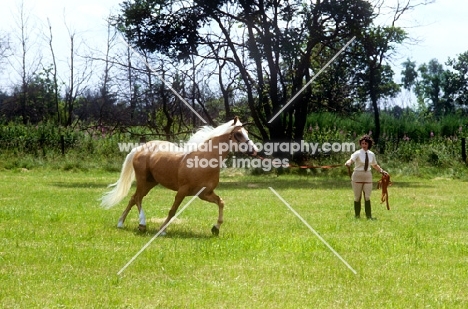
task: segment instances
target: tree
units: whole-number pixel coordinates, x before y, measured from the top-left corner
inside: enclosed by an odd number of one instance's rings
[[[460,54],[457,58],[449,58],[446,63],[449,68],[445,68],[437,59],[433,59],[428,62],[417,67],[415,62],[408,60],[402,64],[404,69],[402,72],[402,81],[405,88],[413,91],[417,97],[421,110],[425,110],[436,118],[451,114],[456,111],[465,109],[468,104],[468,52]]]
[[[10,54],[10,47],[9,36],[0,34],[0,73],[2,73],[2,66],[4,62]],[[0,90],[0,117],[3,116],[4,112],[4,101],[6,101],[9,97],[6,93],[5,94],[1,88]]]
[[[70,53],[68,61],[69,69],[69,75],[68,82],[65,87],[65,93],[64,104],[65,126],[71,126],[75,118],[74,117],[75,104],[80,94],[82,94],[86,89],[88,80],[89,82],[92,72],[90,66],[89,59],[84,58],[84,62],[80,68],[81,72],[77,70],[77,57],[80,43],[77,47],[76,32],[66,25],[70,41],[69,50]]]
[[[29,100],[28,96],[29,92],[28,85],[32,78],[38,70],[39,65],[42,57],[39,52],[32,56],[31,55],[30,50],[33,45],[29,31],[31,24],[29,15],[24,11],[24,3],[21,3],[19,7],[19,16],[17,24],[20,31],[18,38],[18,42],[20,46],[19,50],[21,54],[19,56],[19,65],[14,67],[20,77],[21,81],[20,92],[18,96],[16,97],[18,106],[17,110],[23,123],[27,124],[29,121],[27,113],[27,107]]]
[[[9,57],[11,53],[10,42],[9,36],[6,34],[0,34],[0,73],[1,71],[1,66],[5,60]]]
[[[453,99],[455,104],[459,107],[464,108],[468,107],[468,51],[467,51],[459,55],[456,59],[449,59],[446,64],[451,67],[452,67],[453,71],[447,69],[446,75],[449,83],[452,87]]]
[[[379,142],[381,129],[380,122],[380,112],[379,101],[386,97],[392,97],[396,96],[400,89],[399,85],[393,81],[393,77],[394,73],[390,66],[390,62],[396,53],[396,47],[401,44],[410,39],[404,29],[397,27],[397,23],[406,12],[413,10],[417,7],[423,5],[427,5],[434,2],[434,0],[421,0],[413,1],[409,0],[401,1],[397,0],[391,8],[392,19],[389,26],[381,26],[372,24],[368,29],[364,29],[358,37],[359,44],[357,48],[362,50],[358,53],[358,58],[363,57],[360,62],[365,65],[361,68],[362,81],[361,94],[369,99],[374,115],[374,122],[375,128],[373,132],[373,138],[378,146]],[[375,10],[380,13],[385,2],[377,1]]]
[[[2,112],[7,120],[17,120],[19,114],[23,123],[26,118],[28,123],[36,124],[42,121],[47,121],[55,118],[56,113],[54,95],[55,97],[52,68],[47,68],[40,72],[36,73],[30,78],[28,80],[26,87],[19,85],[13,89],[13,93],[12,96],[6,99],[2,107]],[[23,103],[20,105],[17,104],[18,101]],[[26,89],[26,94],[24,91]]]
[[[53,38],[52,27],[49,19],[48,18],[49,36],[48,40],[49,42],[49,47],[51,52],[52,60],[52,68],[53,88],[54,92],[53,101],[55,103],[56,115],[56,123],[59,124],[61,123],[60,111],[60,107],[59,104],[60,98],[58,80],[57,73],[58,69],[57,68],[57,64],[54,50],[53,45]]]
[[[437,59],[433,59],[427,64],[423,64],[418,68],[421,78],[421,80],[416,89],[417,95],[425,101],[427,101],[435,116],[440,117],[443,112],[442,92],[444,75],[444,70],[443,65],[439,63]]]
[[[416,72],[417,65],[415,61],[411,61],[409,58],[404,62],[402,63],[403,69],[401,73],[402,77],[403,88],[411,91],[412,90],[416,84],[418,76],[417,71]]]
[[[376,144],[379,142],[381,129],[380,126],[380,113],[379,100],[385,97],[394,97],[399,91],[399,87],[393,80],[393,72],[388,62],[390,53],[392,53],[397,45],[402,43],[407,37],[406,33],[400,28],[392,26],[388,27],[374,26],[376,27],[370,27],[365,31],[362,32],[362,36],[358,38],[360,44],[356,45],[358,59],[360,59],[361,72],[358,74],[362,77],[360,86],[362,98],[365,100],[368,98],[371,104],[374,115],[374,122],[375,128],[373,132],[373,138]]]
[[[240,93],[248,107],[252,118],[263,140],[278,141],[302,140],[308,114],[321,109],[350,112],[369,104],[374,114],[374,138],[377,143],[380,137],[380,104],[383,98],[395,96],[400,86],[394,82],[390,62],[395,55],[397,46],[409,39],[405,31],[396,25],[403,14],[419,6],[435,2],[431,0],[397,1],[391,12],[393,18],[389,26],[375,25],[375,18],[382,12],[383,1],[354,0],[350,1],[275,1],[253,0],[225,1],[136,0],[123,2],[121,14],[115,17],[115,22],[131,44],[150,52],[162,53],[176,62],[196,57],[208,62],[214,60],[218,68],[226,115],[232,114],[228,98]],[[304,85],[314,77],[313,72],[318,72],[354,35],[356,40],[314,83],[303,89]],[[234,70],[238,75],[236,80],[229,85],[230,92],[225,91],[226,77]]]
[[[282,140],[301,139],[306,122],[311,88],[305,91],[278,117],[272,123],[268,122],[303,86],[311,77],[310,70],[312,64],[323,65],[323,63],[313,63],[312,56],[319,50],[336,50],[337,42],[346,42],[363,28],[367,27],[371,21],[372,7],[369,2],[357,0],[347,1],[317,1],[304,4],[299,1],[209,1],[180,2],[176,1],[137,0],[133,2],[125,1],[122,5],[122,14],[116,17],[116,22],[129,41],[141,48],[153,52],[157,51],[175,59],[187,59],[190,55],[211,57],[204,47],[211,45],[224,47],[227,54],[219,56],[221,61],[229,61],[239,72],[239,89],[243,88],[253,120],[256,124],[263,139]],[[208,31],[209,27],[220,29],[215,33]]]

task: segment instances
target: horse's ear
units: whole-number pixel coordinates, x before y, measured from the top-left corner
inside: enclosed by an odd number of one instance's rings
[[[236,116],[234,117],[233,126],[236,125],[237,121],[239,120],[238,117],[239,116]]]

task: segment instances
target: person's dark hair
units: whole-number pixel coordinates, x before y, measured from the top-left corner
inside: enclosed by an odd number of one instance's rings
[[[366,142],[368,145],[368,149],[370,150],[373,144],[373,141],[369,135],[365,135],[361,137],[359,141],[359,143],[360,145],[362,141],[366,141]]]

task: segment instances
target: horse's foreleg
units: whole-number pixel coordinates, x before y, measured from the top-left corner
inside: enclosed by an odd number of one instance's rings
[[[220,227],[223,222],[224,205],[224,201],[218,196],[213,192],[203,195],[203,192],[199,197],[203,200],[214,203],[218,205],[218,211],[219,209],[217,224],[213,226],[211,230],[214,236],[215,235],[219,235],[219,231]]]
[[[221,199],[223,198],[218,197],[218,201],[217,203],[219,212],[218,214],[218,218],[217,223],[215,226],[218,232],[215,234],[219,234],[219,229],[221,225],[223,222],[224,203],[225,202]]]
[[[185,192],[178,191],[176,195],[172,206],[165,221],[164,222],[161,226],[160,231],[161,231],[161,235],[165,235],[166,234],[165,230],[167,226],[176,213],[178,208],[182,202],[186,195]]]

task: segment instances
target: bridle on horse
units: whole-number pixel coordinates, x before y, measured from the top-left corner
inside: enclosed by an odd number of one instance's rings
[[[231,131],[230,136],[230,140],[234,140],[233,139],[239,144],[247,144],[249,150],[250,147],[248,143],[252,140],[248,139],[247,139],[244,141],[239,140],[237,136],[235,135],[240,134],[242,134],[237,131],[236,130],[237,127],[242,128],[244,127],[242,126],[237,126]]]

